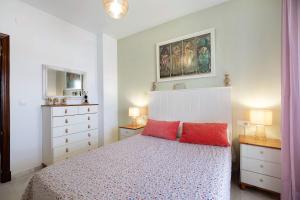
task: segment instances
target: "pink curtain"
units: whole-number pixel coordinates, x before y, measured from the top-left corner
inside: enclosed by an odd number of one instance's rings
[[[300,0],[283,0],[282,21],[282,122],[281,126],[282,142],[282,192],[281,196],[282,200],[300,200]]]

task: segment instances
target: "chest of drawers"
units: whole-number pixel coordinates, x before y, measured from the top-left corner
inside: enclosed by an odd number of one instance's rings
[[[274,192],[280,193],[281,187],[281,183],[280,146],[280,141],[271,140],[269,139],[262,141],[256,140],[252,138],[240,138],[240,164],[241,172],[240,170],[241,180],[241,187],[244,188],[248,185],[253,186]]]
[[[44,165],[49,165],[54,163],[91,150],[98,147],[98,105],[75,105],[71,106],[42,106],[43,124],[43,138],[42,151],[43,149],[42,157]]]

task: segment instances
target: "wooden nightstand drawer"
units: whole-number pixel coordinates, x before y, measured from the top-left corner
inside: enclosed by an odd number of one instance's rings
[[[241,170],[241,182],[251,185],[266,189],[272,191],[279,193],[280,193],[281,189],[281,181],[280,179],[256,173],[243,170]]]
[[[269,148],[265,147],[250,145],[245,144],[241,144],[241,156],[260,160],[267,161],[271,162],[280,163],[280,150],[276,149]]]
[[[280,140],[267,138],[261,139],[251,136],[239,136],[240,148],[240,174],[241,180],[240,184],[242,189],[244,189],[248,186],[256,186],[256,187],[275,192],[280,193],[281,186],[281,161],[280,157],[281,151],[281,144]]]
[[[119,128],[119,139],[121,140],[138,134],[142,133],[144,126],[138,126],[126,125],[128,126],[123,126]]]
[[[277,178],[281,178],[281,169],[280,164],[276,163],[269,162],[265,161],[258,160],[244,157],[241,157],[241,169],[266,175],[272,176]]]

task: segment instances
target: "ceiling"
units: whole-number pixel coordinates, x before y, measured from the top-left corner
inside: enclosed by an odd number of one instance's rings
[[[22,0],[25,2],[33,6],[50,14],[58,17],[90,32],[95,33],[103,32],[117,39],[122,38],[127,36],[150,28],[188,14],[225,2],[226,0],[129,0],[129,10],[127,15],[123,19],[115,20],[106,15],[103,9],[102,0]]]

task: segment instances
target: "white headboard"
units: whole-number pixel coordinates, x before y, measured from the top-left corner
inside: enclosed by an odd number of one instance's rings
[[[227,123],[229,128],[230,136],[232,133],[232,116],[231,93],[231,87],[216,87],[214,88],[210,88],[188,89],[183,90],[161,91],[156,91],[150,92],[149,113],[149,118],[153,119],[170,121],[174,120],[178,120],[182,122],[220,122]]]

